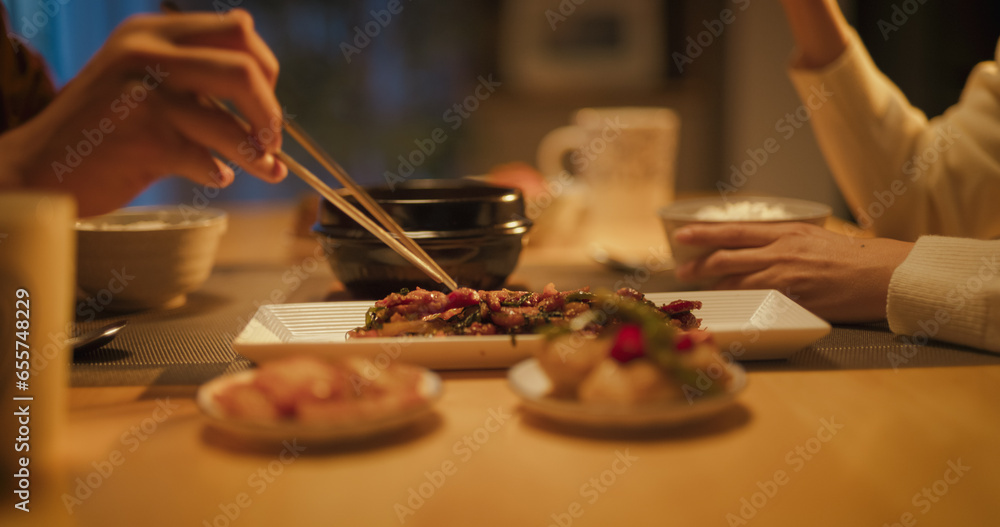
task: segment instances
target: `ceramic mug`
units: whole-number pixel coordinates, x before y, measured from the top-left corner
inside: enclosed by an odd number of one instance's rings
[[[585,212],[582,224],[582,241],[619,254],[639,257],[650,249],[661,250],[666,244],[659,226],[658,209],[674,200],[675,168],[680,126],[679,116],[667,107],[604,107],[580,109],[574,112],[570,125],[554,129],[543,138],[538,147],[537,160],[540,171],[548,178],[565,170],[571,172],[582,189],[581,198]]]

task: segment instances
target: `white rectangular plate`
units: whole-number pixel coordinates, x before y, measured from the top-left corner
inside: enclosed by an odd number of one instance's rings
[[[398,359],[433,369],[476,369],[507,368],[528,357],[542,345],[542,337],[534,335],[496,336],[412,337],[346,339],[347,331],[364,324],[366,311],[373,303],[368,301],[264,305],[260,307],[253,318],[233,342],[233,350],[258,364],[292,354],[313,354],[323,356],[358,354],[370,358],[378,365]],[[695,291],[646,294],[646,298],[660,305],[678,299],[703,301],[703,308],[694,313],[702,319],[702,327],[712,332],[722,351],[737,360],[757,360],[784,359],[829,333],[831,326],[775,290],[749,290],[745,291]]]

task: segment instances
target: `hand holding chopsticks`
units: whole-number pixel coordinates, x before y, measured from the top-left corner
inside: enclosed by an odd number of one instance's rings
[[[330,202],[408,261],[419,268],[436,281],[445,285],[452,291],[458,288],[457,283],[417,244],[402,229],[370,196],[364,189],[356,184],[339,164],[313,141],[300,127],[282,117],[282,125],[296,141],[342,184],[378,222],[374,221],[356,208],[347,200],[328,186],[318,177],[280,149],[275,155],[293,172]],[[209,98],[211,103],[231,115],[249,132],[249,125],[218,99]],[[178,6],[173,1],[163,1],[160,8],[165,12],[180,12]]]
[[[326,168],[331,171],[358,200],[361,204],[382,223],[378,224],[356,208],[342,196],[329,187],[316,175],[283,151],[279,150],[275,155],[293,172],[335,206],[407,260],[419,268],[436,281],[445,285],[452,291],[458,288],[457,283],[429,256],[401,228],[370,196],[364,189],[357,185],[341,167],[318,147],[304,132],[291,122],[283,120],[286,129]],[[232,115],[243,125],[247,126],[245,122],[219,101],[213,99],[212,102]]]

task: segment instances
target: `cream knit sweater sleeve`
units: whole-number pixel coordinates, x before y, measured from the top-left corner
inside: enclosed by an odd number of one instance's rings
[[[864,227],[871,227],[877,235],[912,241],[924,234],[988,238],[1000,237],[1000,123],[1000,71],[996,61],[980,63],[971,73],[959,102],[941,116],[928,120],[920,110],[913,107],[895,85],[877,69],[856,33],[851,31],[848,48],[835,62],[820,70],[791,69],[790,76],[802,100],[810,103],[812,111],[811,123],[828,164],[858,221]],[[815,97],[816,92],[826,94],[825,100]]]
[[[1000,352],[1000,241],[987,241],[935,236],[925,236],[920,238],[909,256],[894,273],[890,282],[887,309],[890,328],[896,333],[912,336],[913,344],[922,345],[929,338]]]
[[[804,101],[818,90],[829,95],[826,101],[813,111],[812,124],[825,157],[859,222],[879,235],[908,240],[919,239],[907,259],[892,275],[887,302],[887,317],[892,331],[906,335],[918,346],[934,339],[1000,352],[1000,242],[971,239],[1000,237],[1000,74],[996,61],[979,64],[971,74],[959,102],[941,116],[928,121],[875,66],[856,34],[852,32],[848,50],[834,63],[816,72],[792,68],[791,78]]]

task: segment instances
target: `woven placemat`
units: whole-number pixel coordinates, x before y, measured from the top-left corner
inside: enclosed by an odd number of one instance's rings
[[[288,268],[266,267],[261,268],[217,268],[203,287],[197,292],[190,294],[186,303],[179,308],[124,314],[108,314],[90,321],[79,321],[74,330],[78,334],[124,318],[129,323],[109,345],[84,355],[76,354],[71,369],[71,386],[197,385],[218,375],[243,370],[252,364],[232,350],[232,341],[253,316],[260,305],[285,301],[322,300],[332,280],[326,273],[289,278]]]
[[[330,295],[333,278],[326,272],[289,280],[288,267],[233,268],[217,268],[201,290],[190,295],[186,305],[170,310],[104,316],[91,321],[78,321],[75,330],[80,333],[126,317],[129,323],[110,345],[82,356],[75,356],[71,371],[72,386],[198,385],[221,374],[239,371],[252,366],[249,361],[232,350],[232,341],[253,316],[260,305],[279,302],[299,302],[340,299]],[[1000,355],[937,342],[919,343],[892,334],[885,323],[869,325],[835,326],[829,335],[783,361],[754,361],[743,363],[749,371],[792,370],[897,369],[919,367],[1000,365]]]
[[[750,371],[771,370],[839,370],[862,369],[895,369],[937,367],[1000,365],[1000,355],[961,346],[923,339],[894,335],[886,322],[866,325],[835,326],[830,334],[808,347],[794,354],[786,361],[771,361],[744,364]]]

